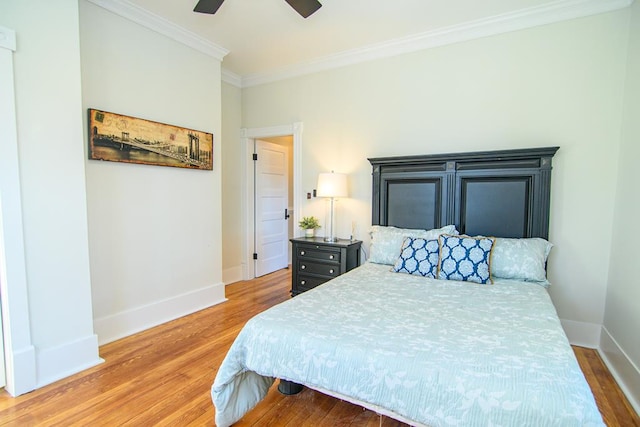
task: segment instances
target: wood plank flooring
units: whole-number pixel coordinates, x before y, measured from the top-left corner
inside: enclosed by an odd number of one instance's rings
[[[198,426],[213,425],[214,411],[210,396],[210,388],[219,365],[240,329],[250,317],[289,297],[290,270],[282,270],[265,277],[228,286],[226,290],[229,301],[101,347],[100,354],[106,363],[14,399],[4,391],[0,392],[0,426]],[[404,424],[350,404],[307,389],[295,396],[283,396],[273,387],[263,401],[235,426],[404,426]],[[640,426],[640,421],[594,350],[575,347],[574,351],[588,380],[604,418],[609,426]]]

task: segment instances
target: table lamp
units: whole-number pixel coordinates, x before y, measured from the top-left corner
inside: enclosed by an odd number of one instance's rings
[[[330,173],[320,173],[318,177],[317,190],[317,196],[330,199],[330,218],[328,235],[325,236],[324,240],[328,242],[336,242],[337,240],[335,233],[335,208],[334,203],[336,198],[347,197],[348,195],[347,182],[347,174],[335,173],[333,171]]]

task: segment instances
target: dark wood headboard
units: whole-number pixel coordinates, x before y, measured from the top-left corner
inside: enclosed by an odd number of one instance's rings
[[[559,147],[412,156],[375,158],[368,159],[373,168],[372,224],[411,228],[431,229],[454,223],[461,234],[504,237],[539,237],[548,239],[550,190],[552,159]]]

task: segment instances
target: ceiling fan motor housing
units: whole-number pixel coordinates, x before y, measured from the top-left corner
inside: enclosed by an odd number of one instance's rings
[[[323,5],[317,0],[284,0],[304,18],[306,18],[318,10]],[[225,0],[199,0],[194,9],[195,12],[210,14],[215,14]]]

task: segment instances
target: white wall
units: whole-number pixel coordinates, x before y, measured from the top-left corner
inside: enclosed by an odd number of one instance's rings
[[[221,80],[220,61],[83,0],[80,4],[83,109],[93,108],[214,133],[214,167],[210,171],[86,160],[86,172],[93,307],[96,329],[101,344],[222,301],[225,297],[222,283],[221,176]]]
[[[225,249],[222,254],[223,280],[225,284],[233,283],[242,279],[242,244],[244,237],[242,231],[243,227],[242,223],[241,202],[242,193],[240,189],[240,184],[242,180],[241,155],[242,150],[241,143],[241,89],[226,83],[222,83],[222,124],[224,132],[222,142],[222,223],[224,224],[222,237]]]
[[[16,30],[17,46],[14,57],[15,89],[21,200],[23,216],[24,255],[27,282],[29,319],[32,343],[35,348],[36,386],[41,386],[100,362],[97,341],[93,331],[89,261],[82,123],[78,21],[78,4],[76,0],[62,0],[54,2],[29,2],[10,0],[0,3],[0,24]]]
[[[620,151],[613,225],[613,236],[611,248],[611,260],[608,279],[602,348],[610,365],[626,388],[627,394],[634,402],[636,410],[640,412],[640,320],[640,282],[637,265],[640,258],[640,247],[637,243],[640,232],[640,192],[637,186],[640,182],[637,171],[637,162],[640,156],[640,4],[636,1],[632,6],[628,62],[626,77],[622,140]]]
[[[366,157],[551,146],[560,146],[553,165],[550,239],[556,244],[549,261],[549,275],[553,285],[550,292],[560,317],[581,333],[586,331],[591,345],[596,345],[604,313],[604,302],[608,277],[614,195],[617,176],[618,154],[629,11],[619,11],[485,38],[244,89],[242,94],[243,126],[250,128],[302,121],[305,129],[302,187],[304,193],[314,188],[318,172],[332,170],[350,174],[350,199],[344,201],[338,226],[339,236],[349,236],[352,220],[357,224],[356,237],[366,239],[371,221],[371,168]],[[303,197],[302,215],[324,215],[323,205],[319,200],[306,201]],[[598,244],[597,259],[594,263],[594,241]]]

